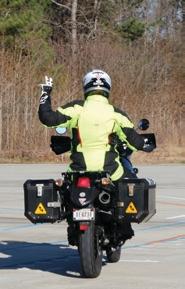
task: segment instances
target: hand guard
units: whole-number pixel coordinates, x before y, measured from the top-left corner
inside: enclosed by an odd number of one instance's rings
[[[45,102],[47,98],[50,94],[52,90],[53,83],[53,79],[50,77],[45,76],[45,82],[44,84],[40,84],[42,90],[41,93],[40,103],[42,104],[45,103]]]
[[[144,140],[144,145],[142,150],[145,152],[152,152],[155,148],[156,147],[152,144],[147,142],[149,141],[148,140],[146,137]]]

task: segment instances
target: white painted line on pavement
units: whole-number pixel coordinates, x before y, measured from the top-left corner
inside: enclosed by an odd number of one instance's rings
[[[8,255],[0,252],[0,258],[8,258],[12,256],[10,255]]]
[[[17,270],[22,271],[28,271],[32,269],[29,268],[23,267],[21,268],[17,268]],[[34,272],[36,271],[35,269]],[[38,271],[38,270],[37,269],[37,271]]]
[[[143,260],[136,260],[138,259],[133,260],[135,259],[131,260],[121,259],[120,262],[126,262],[141,263],[158,263],[161,261],[155,260],[147,260],[149,259]]]
[[[168,217],[165,219],[169,220],[181,218],[185,218],[185,215],[177,215],[179,216]]]
[[[185,201],[185,198],[172,196],[166,196],[168,195],[164,196],[162,196],[158,197],[164,199],[162,198],[166,199],[170,199],[179,200]]]
[[[78,276],[79,278],[80,274],[79,272],[67,271],[66,273],[71,275],[74,276]]]

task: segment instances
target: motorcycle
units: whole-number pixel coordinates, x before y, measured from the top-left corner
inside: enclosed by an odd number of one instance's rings
[[[125,160],[130,163],[126,170],[135,174],[130,178],[123,179],[123,192],[124,196],[123,211],[124,221],[118,221],[117,216],[116,188],[110,177],[109,173],[104,171],[96,172],[78,171],[80,172],[66,172],[62,173],[62,179],[58,180],[27,180],[24,184],[25,210],[25,216],[33,223],[40,223],[45,222],[52,223],[66,220],[68,225],[67,232],[69,245],[77,246],[80,257],[83,276],[90,278],[94,278],[100,275],[102,267],[102,260],[103,252],[105,252],[108,261],[113,263],[119,261],[121,254],[122,245],[134,235],[131,226],[132,222],[138,223],[149,220],[156,212],[155,201],[155,191],[156,185],[153,180],[137,178],[137,173],[129,159],[131,153],[125,143],[120,144],[120,159],[125,165]],[[69,150],[70,145],[70,138],[67,136],[51,136],[51,146],[57,155]],[[152,133],[146,137],[155,145],[155,137]],[[141,120],[142,126],[144,122]]]

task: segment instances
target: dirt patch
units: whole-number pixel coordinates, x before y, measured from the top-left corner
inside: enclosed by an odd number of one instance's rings
[[[170,146],[166,147],[161,147],[157,148],[154,152],[150,153],[147,153],[139,151],[133,154],[132,159],[133,163],[138,164],[148,164],[171,163],[185,163],[185,147],[181,147]],[[61,156],[57,156],[52,152],[48,150],[48,151],[44,152],[32,151],[33,152],[27,151],[23,152],[19,155],[13,153],[13,151],[11,155],[9,152],[4,152],[0,154],[0,163],[66,163],[70,162],[69,153],[67,153]]]

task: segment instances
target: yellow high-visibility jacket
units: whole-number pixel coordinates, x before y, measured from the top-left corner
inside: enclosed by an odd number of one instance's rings
[[[134,126],[127,116],[127,115],[110,104],[107,98],[101,95],[92,95],[87,97],[85,101],[74,101],[58,108],[56,112],[52,110],[51,106],[50,97],[46,98],[44,103],[42,102],[39,107],[39,118],[42,123],[49,127],[66,127],[71,132],[72,144],[70,169],[74,171],[105,171],[109,172],[113,181],[119,179],[123,174],[123,168],[119,160],[119,155],[114,144],[110,144],[110,135],[113,133],[117,134],[120,139],[127,141],[129,147],[133,150],[141,149],[143,146],[143,138],[138,135],[133,128]]]

